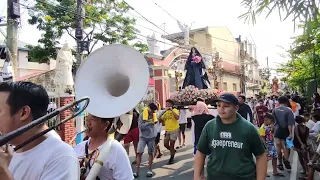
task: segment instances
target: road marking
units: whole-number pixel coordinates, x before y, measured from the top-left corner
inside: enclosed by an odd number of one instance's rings
[[[290,176],[290,180],[294,180],[297,179],[298,163],[298,153],[295,151],[291,150],[291,153],[293,153],[292,162],[292,166]]]

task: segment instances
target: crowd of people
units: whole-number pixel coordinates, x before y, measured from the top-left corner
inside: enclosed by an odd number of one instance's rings
[[[73,179],[84,179],[90,173],[94,163],[100,163],[102,167],[96,179],[104,179],[127,180],[139,177],[142,155],[147,147],[149,165],[146,176],[153,177],[152,164],[155,158],[161,158],[163,154],[159,145],[162,138],[163,145],[170,153],[168,164],[175,163],[176,150],[186,146],[185,128],[188,122],[188,112],[192,116],[194,140],[194,180],[211,179],[223,180],[228,179],[251,179],[264,180],[267,175],[267,162],[271,159],[273,167],[273,176],[284,176],[282,170],[292,168],[288,157],[294,149],[298,154],[303,171],[300,178],[312,180],[314,172],[320,170],[319,161],[320,147],[317,142],[320,129],[320,117],[316,109],[320,107],[319,94],[315,93],[313,99],[313,112],[306,112],[300,111],[303,107],[290,96],[248,98],[225,93],[218,98],[216,103],[217,113],[210,111],[204,100],[199,98],[195,106],[188,108],[176,106],[170,98],[166,102],[166,108],[162,109],[158,103],[150,103],[141,113],[133,109],[133,114],[131,128],[127,134],[115,134],[115,138],[109,138],[109,133],[114,124],[114,118],[102,118],[89,114],[86,120],[87,138],[73,148],[61,140],[55,131],[51,131],[46,135],[40,137],[18,150],[13,152],[13,148],[42,131],[49,128],[44,124],[37,126],[11,141],[5,146],[0,149],[0,180],[25,179],[39,180],[54,179],[58,180]],[[0,83],[0,132],[5,135],[47,114],[49,100],[47,92],[42,86],[27,82]],[[97,159],[105,144],[110,144],[106,158],[101,161]],[[133,144],[136,156],[135,161],[130,162],[128,156],[131,142]],[[135,169],[130,168],[132,164],[136,165]],[[165,135],[160,133],[164,127]],[[204,168],[207,159],[206,174]]]

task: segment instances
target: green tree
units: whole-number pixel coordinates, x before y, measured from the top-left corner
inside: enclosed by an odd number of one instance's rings
[[[125,15],[129,10],[129,6],[125,3],[112,0],[92,0],[84,4],[85,13],[84,20],[84,40],[90,41],[90,46],[88,54],[92,52],[92,51],[99,41],[108,44],[119,43],[129,45],[136,47],[139,51],[144,52],[148,50],[147,46],[141,42],[133,43],[136,38],[136,35],[139,31],[134,27],[136,20]],[[40,45],[36,46],[29,46],[30,51],[29,58],[30,60],[38,62],[46,62],[51,58],[56,58],[57,48],[62,35],[66,33],[76,40],[73,34],[75,30],[76,24],[75,25],[77,11],[76,10],[76,0],[70,0],[42,1],[36,0],[35,5],[31,8],[29,10],[30,19],[28,20],[30,25],[36,25],[39,30],[44,32],[39,40]]]
[[[314,79],[314,68],[319,78],[320,73],[319,58],[320,48],[320,44],[317,42],[320,42],[320,31],[317,27],[317,24],[314,20],[308,23],[307,31],[309,32],[303,34],[296,37],[291,49],[285,53],[287,54],[282,56],[288,59],[288,63],[281,64],[277,71],[287,74],[286,81],[292,88],[305,92],[307,85],[310,80]],[[306,25],[300,25],[301,28],[305,28]]]

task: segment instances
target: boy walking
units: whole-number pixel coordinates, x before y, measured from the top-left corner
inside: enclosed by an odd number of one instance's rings
[[[155,148],[155,138],[157,133],[156,132],[154,126],[155,121],[154,120],[154,113],[158,110],[157,105],[153,104],[155,103],[150,103],[147,108],[147,115],[145,115],[149,117],[142,117],[146,114],[140,115],[138,122],[139,132],[139,139],[137,151],[136,162],[136,171],[133,175],[136,179],[139,175],[139,174],[141,159],[146,145],[148,148],[148,153],[149,157],[148,160],[149,162],[148,167],[149,169],[147,173],[147,177],[151,177],[153,176],[152,167],[153,160]],[[146,118],[147,120],[144,119]]]
[[[274,144],[273,135],[273,128],[272,126],[274,122],[274,118],[271,113],[267,113],[264,118],[264,122],[259,129],[259,132],[261,137],[263,141],[266,145],[268,154],[268,160],[272,159],[273,175],[273,176],[284,177],[284,175],[283,174],[278,172],[277,167],[277,152]],[[269,177],[269,175],[266,176]]]

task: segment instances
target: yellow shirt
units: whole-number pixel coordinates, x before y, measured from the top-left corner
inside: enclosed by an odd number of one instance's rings
[[[171,112],[170,110],[165,112],[161,117],[162,120],[163,118],[165,125],[165,130],[168,132],[174,131],[178,129],[179,128],[179,124],[178,120],[174,118],[173,112],[174,112],[178,115],[179,115],[179,111],[178,110],[174,108]]]
[[[266,133],[265,126],[263,123],[259,129],[259,132],[260,136],[264,137],[265,135],[266,137]]]

